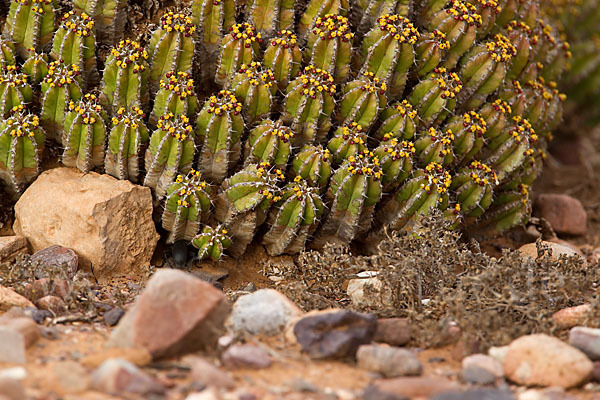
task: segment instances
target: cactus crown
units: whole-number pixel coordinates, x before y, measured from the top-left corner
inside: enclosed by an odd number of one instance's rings
[[[72,111],[82,116],[81,121],[84,124],[94,124],[97,120],[98,113],[102,112],[102,106],[98,103],[98,99],[96,95],[88,93],[77,103],[70,101],[68,107],[69,111]]]
[[[33,64],[36,65],[40,63],[45,61],[44,56],[45,58],[45,53],[39,53],[32,47],[31,47],[27,49],[29,55],[27,59],[28,60],[32,60]]]
[[[424,189],[427,194],[431,194],[433,188],[440,194],[446,194],[451,185],[452,181],[451,175],[438,163],[432,162],[426,166],[424,170],[426,174],[427,182],[420,185],[422,189]],[[441,202],[444,200],[440,198],[437,202]]]
[[[232,112],[236,115],[240,113],[242,109],[242,105],[237,99],[233,92],[229,90],[222,90],[216,95],[210,96],[209,101],[209,107],[207,111],[210,114],[214,113],[215,115],[219,115],[226,112]]]
[[[64,27],[79,36],[86,37],[90,35],[94,27],[94,21],[88,14],[84,13],[80,14],[76,14],[75,11],[71,10],[63,15],[61,20]]]
[[[200,171],[192,169],[187,176],[179,174],[176,179],[175,182],[180,185],[179,189],[177,193],[180,198],[177,201],[177,205],[187,208],[191,207],[192,204],[187,201],[187,196],[192,195],[199,190],[204,190],[209,186],[206,182],[200,180],[201,175]]]
[[[160,79],[160,88],[163,89],[175,92],[176,95],[182,99],[194,95],[194,80],[190,78],[189,74],[185,72],[180,72],[170,71],[165,75],[165,79]]]
[[[290,140],[295,136],[292,130],[288,127],[283,124],[279,120],[273,124],[270,124],[269,130],[265,131],[274,136],[276,136],[282,140],[282,142],[286,143]]]
[[[433,127],[430,127],[427,132],[427,136],[434,142],[439,142],[445,147],[441,151],[441,155],[445,156],[451,153],[451,145],[455,138],[452,130],[448,129],[444,131],[439,130]]]
[[[34,138],[36,129],[39,127],[39,117],[26,111],[24,105],[21,104],[12,108],[9,117],[6,121],[7,125],[13,127],[10,132],[11,137],[25,137]]]
[[[449,73],[446,68],[441,67],[439,68],[435,68],[432,75],[435,79],[438,86],[443,92],[441,98],[447,98],[454,99],[458,93],[462,90],[463,86],[462,82],[460,78],[457,73],[453,72]]]
[[[407,159],[412,158],[416,151],[414,144],[410,141],[405,140],[401,141],[397,138],[391,133],[386,133],[382,139],[385,143],[384,151],[389,154],[393,161],[403,158]]]
[[[294,185],[292,189],[296,198],[299,200],[301,200],[307,196],[312,195],[318,196],[318,188],[313,186],[309,185],[308,181],[304,179],[298,174],[294,179]]]
[[[352,122],[342,127],[342,131],[341,134],[344,140],[350,140],[350,144],[354,144],[356,143],[365,145],[364,137],[365,139],[365,133],[362,126],[356,122]]]
[[[477,0],[478,5],[483,8],[488,8],[492,9],[496,13],[500,13],[502,9],[502,8],[497,0]]]
[[[468,129],[473,133],[477,134],[480,137],[484,135],[487,129],[486,126],[487,124],[476,111],[471,111],[463,114],[463,126]]]
[[[332,75],[322,69],[310,65],[305,67],[303,72],[299,77],[302,83],[303,89],[303,93],[312,97],[315,98],[316,92],[323,92],[329,93],[332,97],[335,93],[336,89]]]
[[[145,115],[142,109],[136,106],[134,106],[128,110],[124,107],[119,108],[116,113],[112,120],[113,125],[118,125],[119,123],[123,123],[127,126],[129,126],[134,129],[137,129],[139,125],[143,125],[143,119]]]
[[[366,81],[361,87],[361,91],[368,91],[369,93],[373,93],[377,92],[382,95],[386,92],[387,88],[387,84],[379,79],[379,78],[375,76],[373,72],[367,72],[362,75],[366,78],[365,81]]]
[[[482,26],[482,19],[481,15],[477,13],[477,9],[474,5],[458,0],[454,0],[450,3],[451,7],[446,10],[447,13],[452,15],[454,19],[458,21],[462,21],[472,26]]]
[[[417,110],[415,110],[413,106],[406,100],[402,100],[402,101],[398,103],[393,107],[402,115],[400,116],[404,117],[408,116],[409,118],[414,120],[417,116],[418,115]]]
[[[144,71],[146,68],[144,61],[148,59],[148,53],[138,42],[127,39],[120,41],[118,45],[110,51],[116,61],[116,65],[125,69],[129,64],[135,63],[133,73],[137,73],[139,71]]]
[[[524,22],[519,20],[512,20],[507,24],[506,29],[509,32],[516,30],[524,31],[525,32],[529,35],[533,32],[530,26]]]
[[[492,107],[497,111],[498,111],[506,115],[508,115],[512,114],[512,107],[505,101],[501,99],[497,99],[492,103]]]
[[[189,118],[185,115],[181,115],[176,117],[172,112],[170,112],[160,117],[157,123],[157,128],[167,133],[176,139],[180,141],[186,140],[192,132],[192,127],[189,122]]]
[[[371,151],[365,148],[362,152],[355,156],[349,156],[346,161],[346,168],[351,175],[363,175],[371,177],[375,180],[379,180],[383,175],[380,165],[380,159]]]
[[[31,11],[32,11],[38,14],[44,14],[44,12],[43,7],[39,6],[39,7],[35,5],[39,4],[44,5],[48,5],[52,4],[52,0],[14,0],[15,3],[21,3],[25,5],[32,3],[35,4],[31,7]]]
[[[261,193],[264,198],[268,199],[272,204],[280,200],[281,200],[281,190],[278,185],[279,182],[283,182],[285,179],[285,177],[282,170],[278,168],[272,168],[270,163],[266,162],[261,162],[258,166],[256,171],[256,175],[264,180],[265,186]]]
[[[267,68],[263,68],[259,62],[254,61],[249,64],[242,64],[238,71],[240,73],[244,73],[247,77],[249,79],[249,83],[256,86],[262,83],[267,88],[271,88],[275,79],[274,75],[271,70]]]
[[[543,77],[538,77],[537,80],[530,80],[525,83],[525,87],[526,86],[540,93],[545,100],[550,100],[554,98],[554,96],[558,96],[562,101],[565,97],[565,95],[560,93],[556,88],[556,83],[552,81],[547,84],[546,83]]]
[[[61,87],[66,84],[71,84],[74,80],[80,73],[80,69],[76,64],[68,65],[59,60],[50,63],[48,67],[48,73],[43,82],[49,83],[49,86],[52,87],[56,86]]]
[[[195,32],[197,28],[193,23],[190,17],[182,13],[176,13],[169,11],[162,16],[160,21],[162,29],[168,32],[174,31],[177,32],[182,33],[187,37],[191,36]]]
[[[538,140],[538,136],[535,131],[530,122],[526,119],[519,116],[514,116],[513,119],[514,125],[510,130],[510,134],[516,142],[520,143],[521,141],[526,140],[530,143],[534,143]],[[534,149],[530,147],[524,154],[529,156],[534,153]]]
[[[12,65],[7,65],[2,71],[0,75],[0,84],[6,83],[10,86],[14,87],[18,87],[27,85],[28,77],[25,73],[19,73],[16,66]]]
[[[234,40],[243,40],[245,47],[250,47],[252,43],[259,42],[257,43],[262,43],[262,37],[261,33],[257,31],[256,27],[248,23],[242,23],[238,24],[235,24],[229,28],[229,29]]]
[[[446,50],[450,48],[450,44],[446,38],[447,37],[445,33],[437,29],[434,29],[429,35],[428,40],[432,42],[441,50]]]
[[[323,39],[332,39],[338,37],[344,42],[350,41],[355,36],[350,30],[347,18],[343,16],[334,14],[328,14],[323,17],[317,18],[313,32],[316,35]]]
[[[401,43],[415,44],[420,36],[419,32],[409,20],[400,15],[392,15],[386,14],[378,18],[378,23],[381,31],[386,31],[392,34],[395,40],[399,41]]]
[[[292,32],[293,31],[287,30],[282,30],[277,32],[277,37],[272,40],[271,43],[272,46],[280,46],[286,48],[294,48],[297,44],[297,35]]]
[[[467,167],[470,171],[469,175],[473,181],[475,183],[481,186],[487,185],[491,183],[498,184],[498,178],[494,170],[485,164],[479,161],[474,161]]]
[[[507,37],[501,34],[496,34],[493,41],[487,42],[485,45],[491,56],[494,61],[499,62],[506,62],[512,59],[517,53],[516,49]]]

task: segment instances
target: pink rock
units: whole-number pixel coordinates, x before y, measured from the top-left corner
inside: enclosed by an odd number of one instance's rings
[[[223,365],[228,368],[248,368],[257,369],[268,368],[271,364],[271,360],[267,352],[263,348],[250,344],[237,344],[230,347],[223,353],[222,358]]]
[[[75,275],[78,269],[79,260],[77,255],[72,249],[57,245],[53,245],[38,251],[32,255],[32,261],[39,262],[42,267],[46,270],[54,268],[62,270],[69,279],[72,279]]]
[[[541,194],[536,199],[534,205],[534,215],[545,218],[551,225],[554,230],[558,233],[574,235],[582,235],[586,233],[587,215],[583,206],[580,201],[570,196],[563,194]]]
[[[27,241],[25,237],[16,235],[18,236],[4,236],[0,237],[0,263],[11,262],[16,259],[19,254],[28,254]]]
[[[0,285],[0,311],[6,311],[13,307],[19,307],[23,308],[28,307],[34,307],[33,303],[13,290],[4,286]]]
[[[194,382],[196,382],[208,387],[216,387],[230,390],[235,387],[235,382],[231,376],[227,373],[203,358],[197,357],[192,357],[190,361],[192,368],[190,375],[190,379]]]
[[[165,387],[131,363],[125,360],[116,358],[107,360],[92,373],[92,386],[96,389],[110,394],[121,395],[125,393],[142,395],[161,394],[165,393]]]
[[[180,270],[165,269],[157,271],[148,282],[146,289],[139,295],[135,303],[121,319],[112,333],[109,343],[111,347],[141,347],[147,349],[154,359],[178,355],[215,347],[218,338],[224,329],[224,321],[228,314],[230,307],[223,293],[208,283]]]
[[[36,302],[38,308],[52,312],[56,316],[64,314],[67,310],[67,306],[61,298],[56,296],[49,295],[41,298]]]
[[[0,326],[6,327],[14,330],[21,333],[24,338],[26,348],[28,348],[37,342],[37,341],[41,336],[40,328],[31,318],[25,317],[19,317],[17,318],[12,318],[4,319],[0,320]]]
[[[507,378],[520,385],[531,386],[556,386],[566,388],[577,386],[583,383],[591,376],[594,366],[584,353],[556,338],[543,334],[535,334],[520,337],[510,344],[504,361],[504,370]]]
[[[584,323],[589,316],[591,309],[591,305],[586,303],[578,306],[570,307],[560,310],[556,312],[552,315],[552,318],[559,328],[571,328]]]
[[[428,398],[436,394],[459,388],[458,384],[440,376],[425,376],[421,377],[403,377],[391,379],[377,380],[375,381],[365,389],[363,400],[406,398]]]
[[[408,343],[411,338],[411,328],[407,318],[380,318],[377,322],[377,326],[373,341],[381,343],[385,343],[394,346],[402,346]]]

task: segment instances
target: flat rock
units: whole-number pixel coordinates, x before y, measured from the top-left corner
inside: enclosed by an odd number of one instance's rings
[[[497,380],[502,379],[504,375],[503,366],[498,360],[490,356],[482,354],[475,354],[464,358],[462,361],[462,368],[461,375],[464,381],[468,383],[482,385],[494,384]]]
[[[4,326],[0,326],[0,362],[23,364],[26,362],[25,347],[25,339],[23,334],[12,328]]]
[[[155,273],[148,282],[146,287],[113,331],[109,341],[109,347],[141,347],[147,349],[155,359],[183,354],[205,349],[214,349],[218,338],[224,329],[224,321],[228,314],[230,307],[223,293],[208,283],[182,271],[171,269],[163,269]]]
[[[573,256],[577,256],[583,258],[579,253],[569,247],[559,244],[547,241],[543,241],[543,244],[547,246],[552,252],[551,259],[556,260],[562,255],[569,257]],[[533,258],[537,258],[537,248],[536,243],[529,243],[519,247],[518,251],[525,255]]]
[[[80,360],[81,364],[86,367],[92,369],[97,367],[107,360],[115,358],[121,358],[139,367],[145,366],[151,363],[152,357],[146,348],[107,348],[95,353],[91,354]]]
[[[543,334],[535,334],[523,336],[513,341],[509,346],[504,362],[504,369],[506,377],[517,384],[527,386],[556,386],[566,388],[577,386],[586,381],[592,375],[593,365],[584,353],[556,338]]]
[[[106,281],[112,276],[124,274],[138,274],[144,272],[148,265],[159,237],[152,219],[152,196],[149,188],[132,184],[131,182],[92,172],[85,174],[77,170],[68,168],[55,168],[42,173],[23,194],[15,206],[15,222],[13,228],[16,233],[27,238],[34,251],[38,251],[53,245],[60,245],[75,251],[79,257],[80,266],[89,271],[93,263],[94,275],[101,281]]]
[[[236,344],[229,347],[222,355],[221,359],[224,366],[228,368],[248,368],[257,369],[268,368],[272,363],[268,352],[264,349],[258,346],[250,344]]]
[[[377,326],[373,341],[381,343],[385,343],[394,346],[402,346],[408,343],[411,338],[411,328],[407,318],[382,318],[377,320]]]
[[[477,388],[463,391],[457,390],[437,394],[429,398],[432,400],[514,400],[515,398],[509,390],[490,388]]]
[[[273,289],[262,289],[252,293],[239,297],[234,304],[226,325],[230,331],[235,334],[239,334],[248,333],[253,335],[257,334],[272,335],[280,333],[290,321],[300,316],[303,312],[290,300],[284,295]]]
[[[410,376],[421,375],[423,368],[420,362],[414,353],[408,350],[384,345],[363,345],[359,347],[356,355],[358,367],[373,372],[381,373],[385,378],[391,378],[403,376]]]
[[[596,361],[600,360],[600,329],[584,327],[573,327],[569,333],[569,344],[585,353],[592,361]]]
[[[558,327],[563,328],[571,328],[584,323],[586,319],[590,317],[590,313],[592,309],[590,304],[582,304],[582,305],[565,308],[558,311],[553,314],[552,318]]]
[[[19,307],[24,308],[28,307],[35,308],[34,304],[23,296],[17,293],[12,289],[0,285],[0,312],[6,311],[14,307]]]
[[[189,359],[192,369],[190,375],[190,379],[194,382],[207,387],[215,387],[229,390],[235,388],[235,382],[230,375],[205,359],[195,356]]]
[[[15,236],[0,236],[0,264],[14,261],[18,255],[23,254],[29,254],[28,246],[26,238],[22,236],[17,235]]]
[[[579,200],[565,194],[547,194],[541,194],[535,199],[534,206],[534,215],[542,217],[548,221],[552,227],[554,231],[560,234],[581,235],[586,234],[587,216],[586,211]]]
[[[363,400],[400,400],[416,398],[427,398],[434,395],[445,392],[458,389],[460,385],[443,377],[429,376],[421,377],[403,377],[391,379],[377,380],[370,385],[366,387],[363,396]]]
[[[123,359],[116,358],[107,360],[94,371],[91,376],[92,383],[92,387],[97,390],[110,394],[117,395],[121,395],[125,393],[142,395],[143,396],[153,394],[162,394],[166,391],[165,387],[133,364]]]
[[[325,358],[337,358],[354,357],[356,351],[360,345],[370,343],[376,330],[377,319],[375,315],[358,313],[346,310],[325,310],[302,317],[294,326],[293,331],[303,351],[307,353],[312,358],[320,359]]]

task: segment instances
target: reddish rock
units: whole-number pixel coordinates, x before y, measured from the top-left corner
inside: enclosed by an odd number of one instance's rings
[[[580,201],[570,196],[563,194],[541,194],[536,199],[534,203],[534,215],[542,217],[548,221],[556,232],[560,234],[581,235],[586,234],[587,216],[585,210]]]
[[[26,375],[24,368],[20,367],[0,370],[0,400],[22,400],[27,398],[22,380]]]
[[[27,241],[25,237],[21,236],[0,236],[0,264],[7,262],[11,262],[15,260],[19,254],[27,254],[29,253],[27,245]]]
[[[193,382],[209,387],[215,387],[230,390],[235,387],[235,382],[231,376],[227,373],[203,358],[197,357],[191,357],[189,361],[192,367],[190,378]]]
[[[77,255],[72,249],[57,245],[52,245],[34,253],[31,259],[37,262],[46,270],[53,270],[58,269],[64,272],[67,278],[72,279],[75,275],[78,269],[79,260]]]
[[[262,348],[258,346],[250,344],[237,344],[232,346],[231,346],[223,353],[222,358],[223,365],[228,368],[248,368],[257,369],[268,368],[271,364],[271,360],[268,353]]]
[[[205,349],[215,349],[218,337],[224,330],[224,321],[228,314],[230,307],[223,293],[208,283],[182,271],[171,269],[164,269],[155,273],[149,281],[146,288],[138,298],[113,331],[109,343],[112,347],[141,347],[147,349],[155,359],[183,354]]]
[[[67,311],[67,307],[64,301],[60,297],[48,295],[39,299],[36,303],[38,307],[43,310],[47,310],[51,312],[56,316],[62,315]]]
[[[381,343],[385,343],[394,346],[402,346],[408,343],[411,338],[411,328],[407,318],[383,318],[377,320],[377,326],[373,341]]]
[[[34,304],[30,301],[24,297],[20,295],[13,290],[4,286],[0,285],[0,312],[6,311],[14,307],[22,307],[20,308],[30,307],[34,308]]]
[[[106,393],[115,395],[130,394],[146,395],[155,394],[164,394],[166,390],[164,386],[132,364],[122,359],[110,359],[106,361],[93,372],[91,376],[93,388]]]
[[[36,302],[43,297],[50,295],[56,296],[65,301],[71,293],[71,286],[66,279],[56,279],[42,278],[36,280],[32,283],[26,284],[24,294],[30,301]]]
[[[556,260],[562,255],[569,257],[574,256],[578,256],[582,258],[581,254],[574,250],[569,247],[559,244],[546,241],[541,242],[552,251],[551,259]],[[531,257],[535,259],[538,255],[536,243],[529,243],[520,247],[518,251],[527,256]]]
[[[566,308],[558,311],[553,314],[552,318],[558,327],[563,328],[571,328],[584,323],[589,316],[591,309],[591,304],[582,304],[582,305]]]
[[[26,317],[19,317],[17,318],[2,319],[0,322],[0,326],[6,327],[14,330],[22,334],[24,339],[26,348],[28,348],[34,344],[41,336],[40,328],[33,319]]]
[[[428,376],[422,377],[403,377],[391,379],[377,380],[365,389],[363,397],[364,400],[410,399],[415,398],[427,398],[440,393],[458,389],[460,385],[442,377]]]
[[[566,388],[577,386],[585,382],[592,375],[593,365],[584,353],[556,338],[543,334],[535,334],[521,337],[511,342],[504,360],[504,370],[507,378],[520,385],[531,386],[556,386]]]

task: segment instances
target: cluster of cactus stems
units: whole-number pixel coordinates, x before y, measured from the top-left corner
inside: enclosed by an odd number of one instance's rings
[[[558,85],[572,52],[537,1],[501,0],[431,0],[427,1],[331,0],[252,0],[242,3],[231,0],[193,0],[179,9],[167,10],[145,44],[129,39],[123,29],[121,0],[77,0],[60,21],[55,21],[56,5],[48,0],[13,0],[0,43],[0,106],[0,179],[16,198],[38,173],[45,140],[53,140],[63,147],[62,162],[86,172],[93,169],[151,187],[169,243],[181,240],[191,241],[201,258],[218,259],[225,253],[240,257],[259,231],[269,255],[294,254],[309,246],[318,248],[328,242],[361,242],[367,249],[378,244],[389,229],[408,229],[416,217],[438,207],[455,228],[488,230],[496,234],[526,221],[530,212],[529,187],[540,172],[551,133],[561,119],[564,97]],[[96,67],[99,47],[110,45],[101,78]],[[583,59],[572,67],[582,73],[600,67]]]

